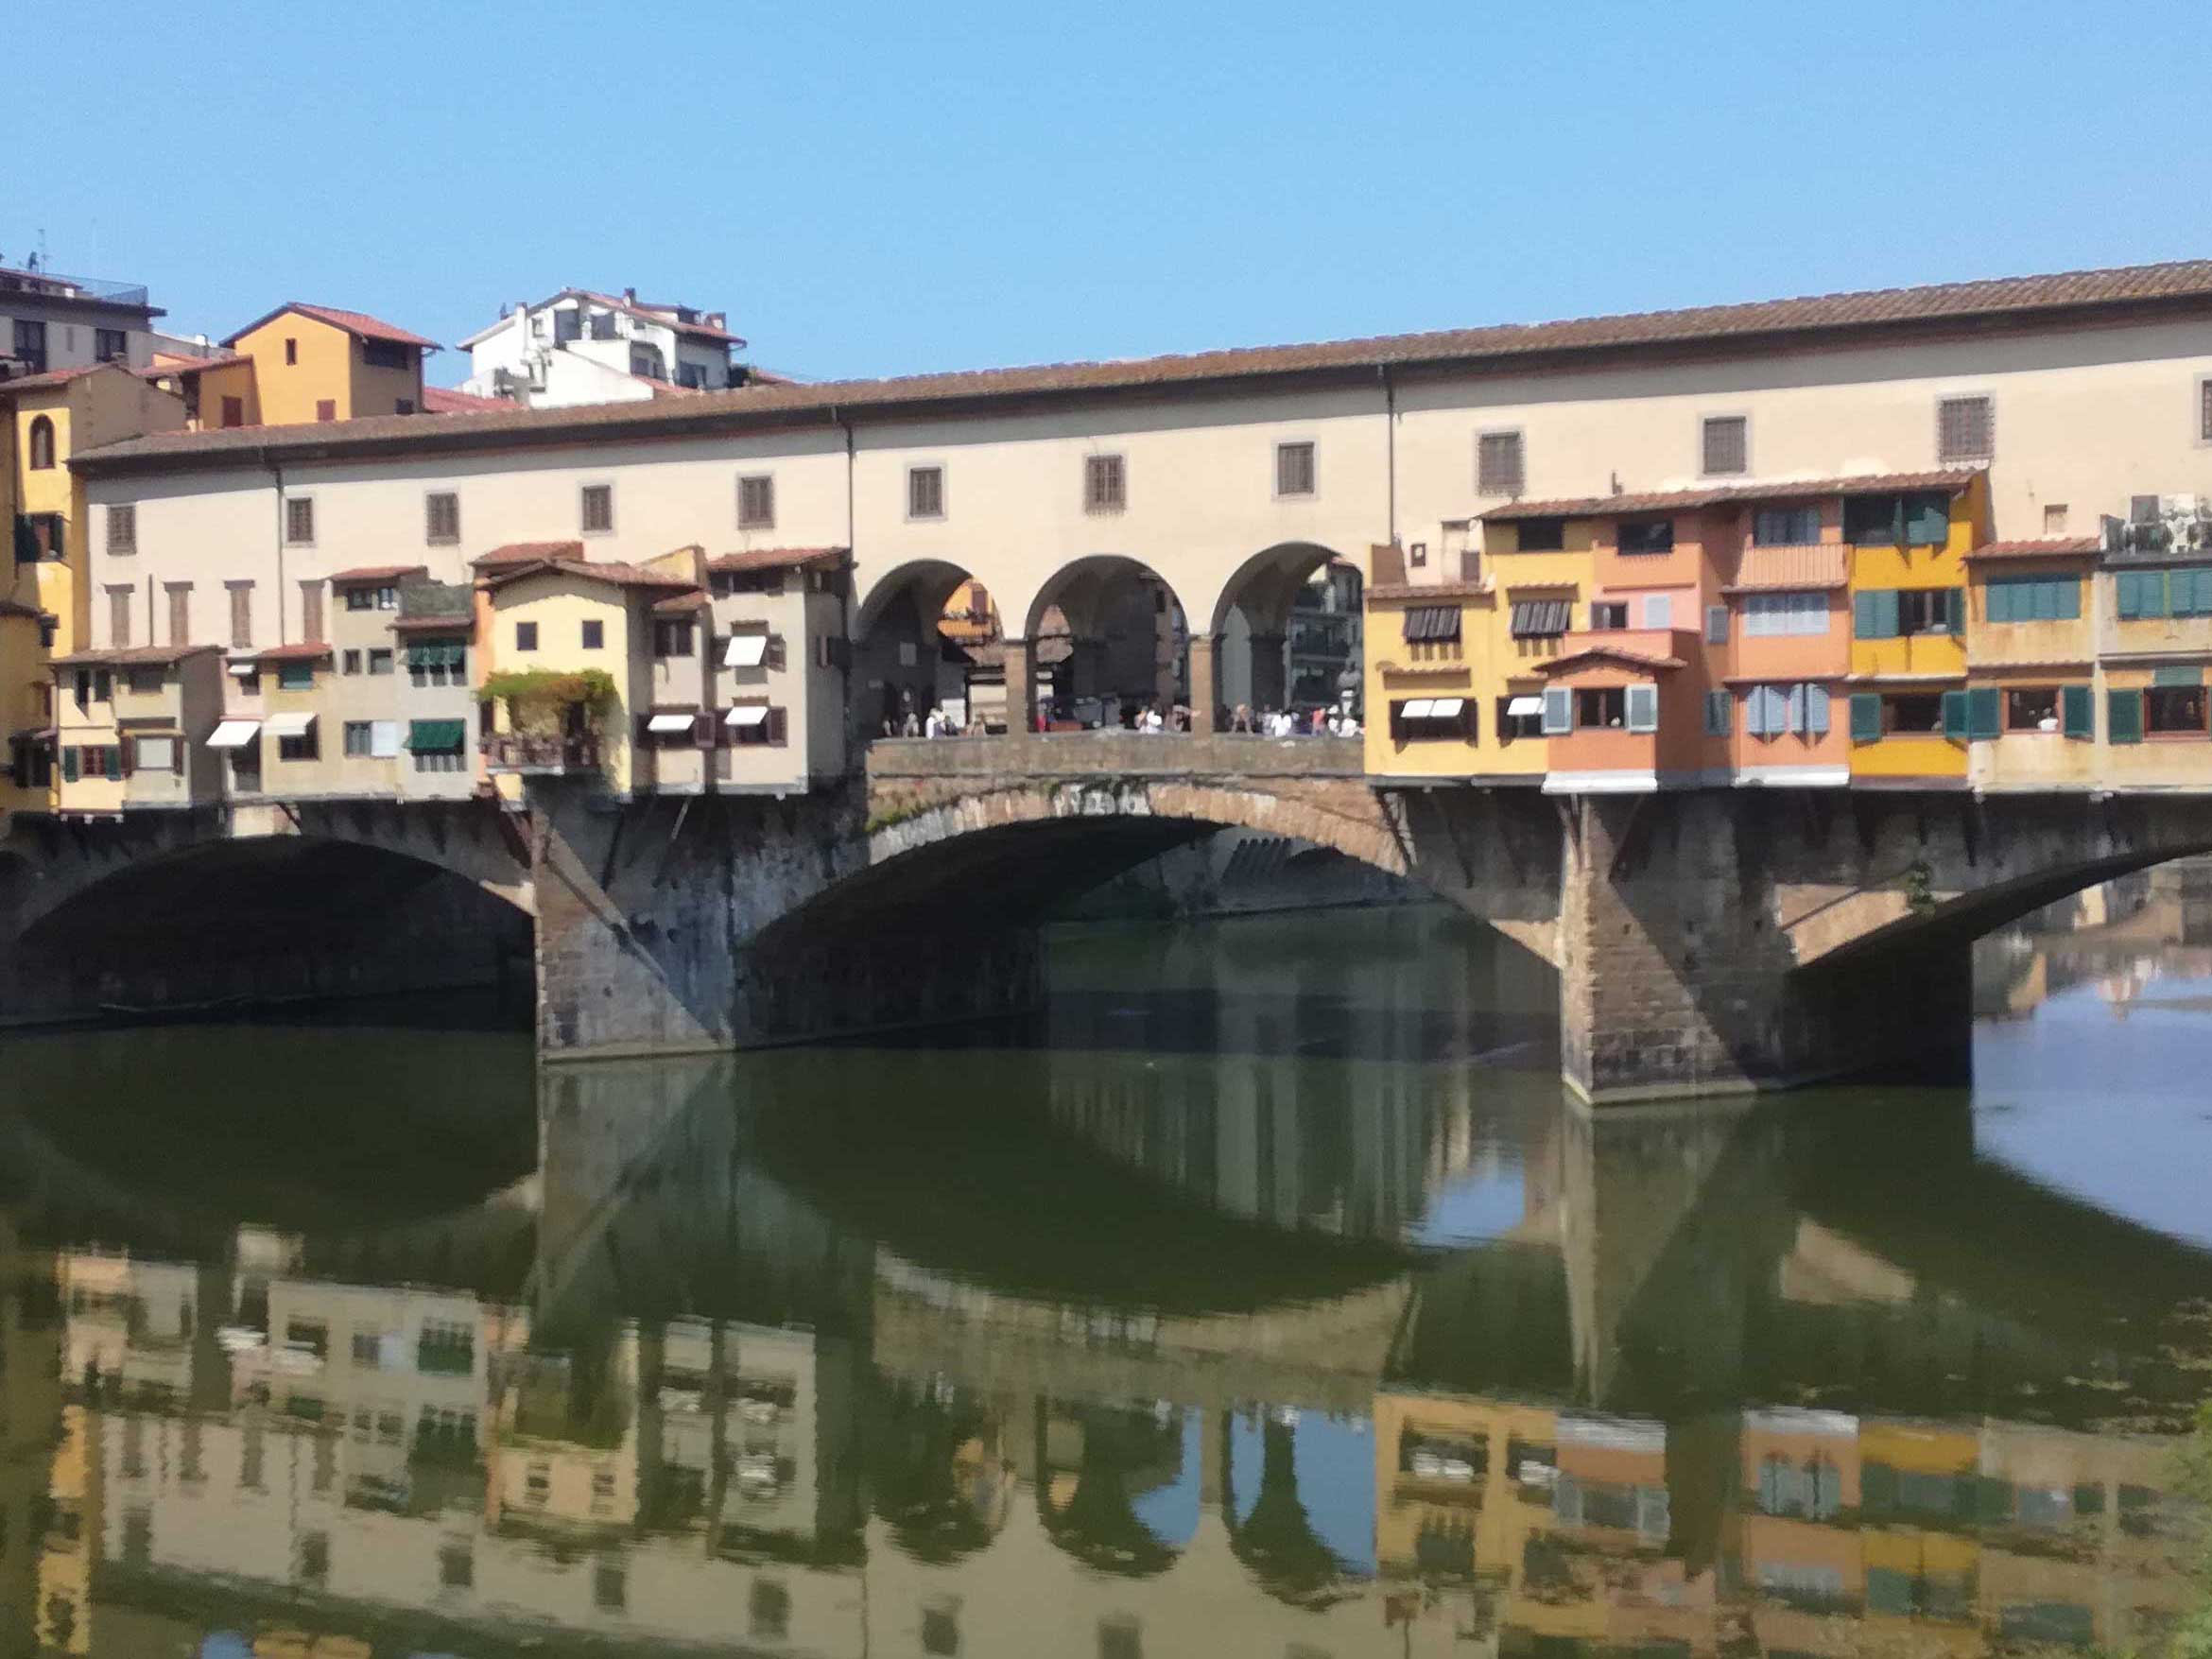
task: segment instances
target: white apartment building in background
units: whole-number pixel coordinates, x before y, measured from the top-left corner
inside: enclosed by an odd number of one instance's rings
[[[633,288],[617,296],[570,287],[545,300],[503,306],[499,320],[460,342],[471,353],[472,372],[459,389],[528,406],[562,406],[632,401],[743,385],[749,372],[731,356],[747,342],[727,329],[725,314],[683,305],[640,302]]]
[[[141,370],[148,365],[156,350],[175,350],[175,344],[154,331],[151,320],[164,314],[149,303],[148,290],[144,285],[59,275],[41,269],[35,258],[21,269],[0,263],[0,381],[112,362]]]

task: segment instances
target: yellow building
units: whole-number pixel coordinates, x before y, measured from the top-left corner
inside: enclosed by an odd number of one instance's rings
[[[179,396],[183,402],[188,429],[219,429],[262,423],[253,358],[244,354],[226,353],[203,357],[157,354],[149,366],[139,372],[151,383]]]
[[[1972,745],[1969,776],[1977,788],[2024,789],[2093,784],[2101,774],[2102,755],[2097,737],[2097,640],[2094,584],[2100,544],[2094,537],[1985,543],[1968,553],[1969,589],[1967,720]]]
[[[1893,781],[1917,786],[1966,780],[1970,720],[1966,693],[1967,555],[1983,537],[1988,518],[1987,474],[1978,470],[1893,479],[1885,493],[1844,495],[1843,540],[1850,546],[1853,621],[1849,707],[1853,781]]]
[[[434,342],[363,313],[290,302],[225,339],[224,347],[250,359],[261,423],[274,425],[421,413],[424,405],[423,364],[425,354],[441,349]],[[203,390],[201,415],[207,414]]]
[[[13,537],[9,584],[0,594],[0,737],[6,741],[6,772],[0,775],[0,808],[35,809],[49,805],[53,755],[50,659],[77,648],[89,638],[91,526],[83,483],[68,463],[76,452],[146,434],[178,430],[184,425],[184,404],[117,362],[27,376],[0,385],[0,413],[6,414],[6,485],[0,495]],[[108,558],[126,561],[135,553],[135,515],[126,513],[107,519]]]

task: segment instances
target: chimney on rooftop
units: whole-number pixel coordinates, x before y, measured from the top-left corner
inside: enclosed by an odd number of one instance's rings
[[[625,303],[633,307],[637,304],[637,293],[634,287],[626,287],[623,291],[623,299]]]

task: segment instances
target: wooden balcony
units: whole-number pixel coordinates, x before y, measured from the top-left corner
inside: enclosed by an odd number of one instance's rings
[[[598,737],[497,734],[483,739],[482,751],[489,772],[523,775],[564,775],[596,771],[601,764],[601,749]]]

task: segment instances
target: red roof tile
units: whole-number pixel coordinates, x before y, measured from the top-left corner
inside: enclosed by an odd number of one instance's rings
[[[419,347],[431,351],[441,350],[437,343],[366,314],[337,308],[289,301],[237,331],[221,343],[228,346],[288,311],[335,326],[354,337]]]
[[[130,372],[125,364],[97,363],[47,371],[37,374],[9,378],[0,382],[0,396],[23,390],[43,389],[62,386],[106,369],[114,368]]]
[[[2092,556],[2102,552],[2102,543],[2095,536],[2031,540],[1994,541],[1970,550],[1965,556],[1969,560],[1992,560]]]
[[[297,642],[269,648],[248,653],[240,653],[235,660],[260,663],[310,662],[330,659],[333,648],[325,642]]]
[[[867,409],[940,408],[1011,399],[1077,399],[1123,392],[1148,395],[1172,386],[1299,376],[1365,376],[1401,365],[1475,373],[1527,372],[1531,363],[1680,354],[1741,357],[1789,347],[2009,328],[2056,329],[2141,317],[2212,313],[2212,259],[2128,268],[1300,345],[1236,349],[1116,362],[1072,363],[812,385],[757,384],[687,399],[490,412],[427,423],[404,416],[352,423],[341,438],[327,427],[272,441],[268,432],[153,436],[112,445],[78,459],[79,470],[153,463],[181,449],[200,462],[216,454],[259,466],[270,454],[369,452],[385,445],[485,445],[510,438],[546,442],[618,430],[670,435],[793,424]]]
[[[706,567],[710,572],[726,573],[800,567],[842,560],[850,550],[841,546],[756,548],[708,559]]]
[[[455,389],[424,387],[421,409],[426,414],[450,414],[506,410],[516,406],[511,401],[493,397],[485,397],[461,391]]]
[[[1987,469],[1978,467],[1705,487],[1680,491],[1513,502],[1485,510],[1480,516],[1485,522],[1512,522],[1532,518],[1611,518],[1666,511],[1680,512],[1741,502],[1806,499],[1839,495],[1964,489]]]
[[[674,615],[686,613],[707,606],[710,601],[704,590],[694,590],[657,601],[652,607],[653,613]]]
[[[151,363],[134,370],[142,377],[150,379],[167,375],[181,376],[212,370],[250,365],[252,361],[251,354],[225,352],[211,356],[192,357],[159,353]]]
[[[410,575],[427,575],[427,566],[418,564],[356,567],[332,574],[327,579],[334,584],[379,582],[392,581]]]
[[[526,577],[547,572],[557,572],[625,588],[691,589],[697,586],[690,575],[651,570],[631,563],[615,562],[592,562],[571,559],[547,559],[496,569],[485,585],[496,588]]]
[[[1672,656],[1661,656],[1612,646],[1594,646],[1533,665],[1534,672],[1548,675],[1599,662],[1616,662],[1625,665],[1668,670],[1678,669],[1685,665],[1683,660]]]
[[[493,565],[570,559],[580,560],[583,555],[583,543],[579,539],[508,543],[475,557],[469,562],[473,567],[479,569]]]
[[[95,666],[166,666],[203,653],[215,653],[219,648],[210,645],[188,645],[101,648],[80,650],[52,660],[52,667]]]

